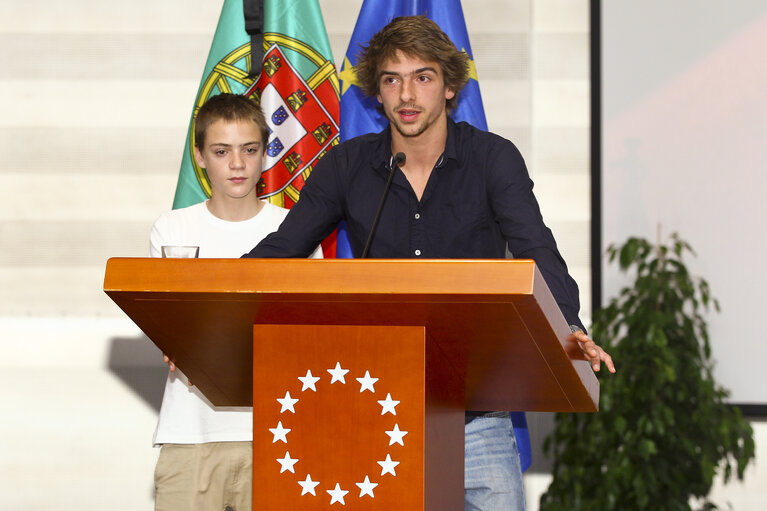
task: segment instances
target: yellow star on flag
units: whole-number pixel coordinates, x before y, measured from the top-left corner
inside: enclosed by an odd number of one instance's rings
[[[345,93],[351,85],[359,86],[357,79],[355,70],[348,58],[345,56],[341,71],[339,74],[339,78],[342,82],[342,88],[341,95],[345,94]]]
[[[475,62],[474,60],[470,58],[469,63],[469,78],[478,81],[478,77],[477,75]],[[463,52],[468,54],[465,49],[462,49]]]

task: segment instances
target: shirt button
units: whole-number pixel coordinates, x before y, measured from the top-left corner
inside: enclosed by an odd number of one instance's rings
[[[421,255],[421,251],[418,249],[416,250],[414,251],[416,252],[414,252],[416,256],[420,256]]]
[[[415,218],[416,220],[420,218],[420,213],[416,213],[415,216]]]

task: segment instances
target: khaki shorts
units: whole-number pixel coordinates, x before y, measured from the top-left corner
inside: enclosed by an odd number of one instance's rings
[[[155,511],[223,511],[229,508],[235,511],[252,511],[252,442],[215,442],[199,444],[164,444],[161,449],[155,472]]]

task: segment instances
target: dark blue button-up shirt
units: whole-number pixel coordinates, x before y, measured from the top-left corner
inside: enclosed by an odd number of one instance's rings
[[[514,257],[535,260],[568,322],[583,327],[578,317],[579,302],[577,285],[569,275],[551,232],[545,225],[532,190],[533,186],[520,153],[512,143],[494,134],[479,130],[468,124],[449,121],[445,150],[430,175],[420,202],[402,171],[396,170],[368,255],[372,258],[505,258],[507,244]],[[350,243],[355,256],[360,257],[370,231],[391,165],[391,133],[388,129],[380,133],[361,136],[334,147],[319,161],[301,191],[300,198],[278,230],[267,237],[244,257],[307,257],[336,227],[341,220],[346,220]]]

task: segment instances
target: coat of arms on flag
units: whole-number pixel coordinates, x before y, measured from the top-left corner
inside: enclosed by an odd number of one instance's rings
[[[320,64],[316,72],[305,80],[291,64],[280,45],[273,44],[265,54],[263,71],[258,81],[244,93],[259,100],[270,129],[270,135],[267,147],[267,158],[258,192],[259,196],[283,207],[291,207],[298,199],[298,193],[316,161],[333,145],[338,143],[339,130],[338,121],[338,84],[334,66],[313,50],[287,38],[280,37],[282,45],[306,52],[305,56]]]

